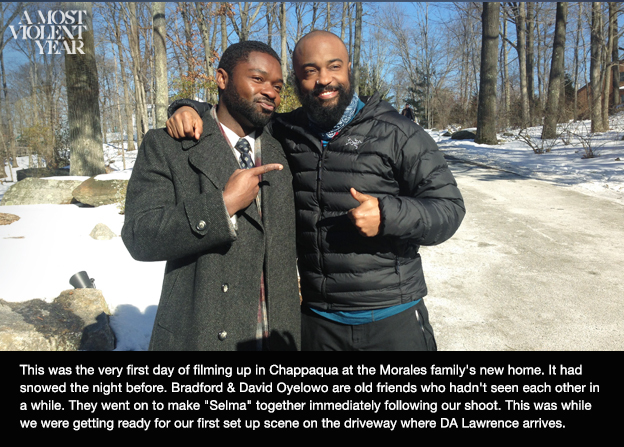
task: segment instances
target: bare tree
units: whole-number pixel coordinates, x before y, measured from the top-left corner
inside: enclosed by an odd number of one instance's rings
[[[148,121],[146,99],[144,72],[146,67],[141,57],[139,30],[137,15],[137,6],[136,2],[127,2],[127,4],[120,3],[124,9],[125,14],[123,14],[126,26],[132,63],[130,65],[134,80],[136,113],[137,143],[140,145],[145,134],[148,130]]]
[[[165,2],[152,2],[153,24],[153,34],[155,66],[156,95],[155,106],[155,128],[159,128],[164,127],[167,119],[167,109],[169,101],[168,94],[166,41],[165,18]]]
[[[0,75],[2,86],[2,90],[0,94],[0,120],[2,125],[0,127],[0,135],[3,135],[3,148],[7,158],[10,158],[11,162],[10,166],[17,167],[17,158],[15,152],[15,148],[13,134],[13,121],[12,117],[7,110],[8,95],[7,80],[4,61],[4,50],[7,43],[4,38],[4,34],[11,23],[18,15],[22,10],[23,2],[7,3],[0,4]],[[9,168],[11,175],[12,178],[12,170]]]
[[[535,36],[536,28],[535,24],[536,18],[536,10],[535,12],[536,3],[532,2],[524,2],[526,14],[526,18],[525,22],[526,28],[525,34],[526,38],[526,80],[529,108],[529,112],[530,126],[534,125],[536,112],[535,109],[535,88],[534,83],[535,75]]]
[[[502,116],[505,127],[509,126],[509,119],[511,107],[510,108],[511,96],[511,83],[509,77],[508,57],[507,42],[507,25],[508,21],[503,17],[502,24],[502,28],[501,63],[501,69],[503,96],[504,112]]]
[[[253,12],[251,11],[252,3],[250,2],[238,2],[238,14],[229,16],[235,32],[238,36],[240,41],[244,41],[249,40],[250,33],[252,28],[258,19],[259,13],[264,2],[258,2]],[[235,16],[238,16],[240,20],[240,25],[236,20]]]
[[[230,4],[226,2],[221,2],[220,13],[221,37],[221,54],[224,53],[228,46],[227,18],[227,17],[233,15],[230,8]]]
[[[126,72],[126,59],[124,55],[124,49],[122,41],[122,35],[119,23],[119,18],[116,4],[113,3],[108,4],[110,11],[110,20],[113,26],[112,32],[114,36],[114,41],[118,49],[120,65],[121,82],[123,90],[124,99],[123,101],[126,120],[127,138],[127,151],[135,151],[134,138],[134,127],[132,119],[132,106],[129,89],[129,85]],[[122,13],[120,9],[118,13]]]
[[[206,75],[209,82],[213,82],[216,74],[215,59],[216,38],[217,30],[217,22],[215,15],[212,11],[212,3],[208,3],[208,9],[206,14],[202,3],[194,3],[197,15],[197,20],[203,42],[204,48]],[[216,89],[212,88],[209,93],[208,101],[215,104],[218,99]],[[210,35],[209,28],[213,19],[214,17],[213,31],[212,36]]]
[[[356,2],[356,11],[355,34],[353,57],[352,69],[353,69],[355,89],[356,94],[360,93],[359,92],[360,70],[360,56],[362,37],[362,17],[363,11],[362,2]]]
[[[482,23],[482,42],[479,98],[477,120],[477,130],[475,142],[481,144],[488,144],[493,145],[497,144],[496,127],[496,104],[497,62],[499,27],[500,17],[500,2],[488,2],[483,4]]]
[[[530,122],[530,108],[527,77],[528,77],[527,68],[526,39],[526,19],[525,4],[522,2],[515,2],[511,4],[516,27],[517,39],[515,46],[518,56],[520,83],[522,127],[525,128],[529,126]]]
[[[575,122],[578,118],[578,96],[579,74],[579,50],[581,37],[582,23],[582,12],[583,2],[577,2],[578,13],[577,20],[575,37],[574,56],[573,67],[574,67],[573,82],[574,88],[573,115]]]
[[[286,6],[285,2],[280,2],[280,11],[279,15],[280,27],[280,40],[281,54],[280,54],[282,74],[282,79],[287,83],[288,75],[288,59],[287,36]]]
[[[613,97],[611,103],[613,109],[620,104],[620,94],[619,87],[620,83],[619,64],[620,66],[619,57],[619,45],[618,26],[617,19],[621,3],[613,2],[609,2],[609,14],[610,26],[612,29],[612,33],[613,43],[611,47],[611,63],[613,64],[612,71],[612,85]]]
[[[603,120],[602,107],[602,96],[603,91],[601,82],[602,42],[603,44],[602,33],[602,19],[601,2],[592,2],[591,27],[591,58],[590,77],[591,129],[592,132],[601,132],[608,129]]]
[[[560,113],[560,94],[564,80],[564,63],[566,32],[567,10],[567,2],[557,2],[557,7],[555,27],[555,35],[550,73],[546,109],[542,134],[542,139],[551,139],[556,137],[556,127]]]
[[[86,28],[82,34],[84,54],[66,54],[65,59],[68,105],[68,118],[70,129],[70,141],[71,155],[70,174],[78,176],[83,175],[94,176],[105,172],[100,120],[98,76],[95,55],[92,19],[92,2],[66,2],[65,11],[76,10],[87,11],[84,17]]]

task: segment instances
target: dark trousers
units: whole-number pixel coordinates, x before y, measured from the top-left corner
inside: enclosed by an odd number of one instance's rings
[[[332,321],[319,315],[310,309],[304,304],[302,308],[302,351],[433,351],[437,349],[432,327],[429,323],[428,312],[422,299],[416,305],[398,314],[380,320],[358,325],[348,325]]]

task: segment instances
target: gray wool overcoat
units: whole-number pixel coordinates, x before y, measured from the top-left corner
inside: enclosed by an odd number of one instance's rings
[[[213,118],[207,113],[203,122],[203,133],[199,141],[190,140],[176,141],[163,129],[151,130],[146,135],[140,148],[128,187],[122,238],[132,257],[141,261],[167,261],[161,296],[150,344],[150,350],[254,350],[255,346],[261,275],[264,271],[271,350],[294,350],[300,347],[300,307],[296,271],[294,199],[291,174],[283,149],[266,131],[260,137],[263,164],[281,163],[285,169],[264,174],[261,182],[262,218],[259,213],[255,201],[238,215],[236,232],[230,225],[222,195],[224,187],[231,174],[239,168],[237,160]]]

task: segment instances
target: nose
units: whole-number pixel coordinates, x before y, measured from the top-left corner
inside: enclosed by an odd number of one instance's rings
[[[268,83],[264,83],[263,87],[260,93],[263,96],[271,100],[274,104],[276,108],[279,107],[281,100],[279,92],[276,90],[272,84],[267,82]]]
[[[277,92],[272,84],[267,82],[268,83],[264,83],[263,88],[261,92],[261,94],[273,100],[277,99],[278,101],[279,99],[279,93]]]
[[[319,70],[319,75],[317,80],[317,84],[320,86],[324,87],[330,84],[333,80],[333,78],[330,73],[329,70],[324,69],[320,69],[322,70]]]

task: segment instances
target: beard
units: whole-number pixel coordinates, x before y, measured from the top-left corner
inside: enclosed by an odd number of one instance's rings
[[[262,108],[258,111],[257,103],[267,103],[276,106],[275,102],[268,98],[260,95],[252,100],[247,100],[242,98],[234,87],[231,82],[223,91],[222,98],[229,112],[234,116],[240,116],[247,120],[254,128],[263,128],[271,119],[273,112]]]
[[[330,130],[339,122],[354,96],[354,88],[353,75],[351,72],[349,87],[339,83],[335,86],[329,85],[323,87],[316,85],[315,88],[306,94],[301,92],[299,80],[295,79],[295,89],[300,102],[310,118],[323,130]],[[335,89],[338,93],[337,102],[333,105],[326,104],[318,95],[326,91],[334,91]]]

